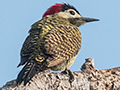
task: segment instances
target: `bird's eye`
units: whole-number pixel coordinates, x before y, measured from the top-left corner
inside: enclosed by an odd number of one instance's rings
[[[73,11],[69,11],[70,14],[75,15],[75,12]]]

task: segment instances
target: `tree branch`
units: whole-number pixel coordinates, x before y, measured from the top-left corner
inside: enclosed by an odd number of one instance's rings
[[[21,85],[17,86],[16,85],[16,80],[12,80],[12,81],[6,83],[0,90],[119,90],[120,88],[120,67],[110,69],[100,70],[95,69],[94,64],[94,59],[90,58],[89,57],[83,65],[82,65],[81,69],[82,71],[77,72],[73,72],[75,77],[75,79],[71,84],[69,81],[69,76],[68,74],[58,73],[54,73],[49,70],[44,71],[39,73],[34,76],[26,86],[23,85],[23,82]]]

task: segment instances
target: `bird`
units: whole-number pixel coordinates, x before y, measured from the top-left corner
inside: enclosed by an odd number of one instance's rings
[[[19,73],[16,81],[17,85],[20,85],[23,81],[25,86],[34,75],[47,69],[50,69],[54,71],[59,71],[68,72],[70,76],[70,80],[71,82],[74,81],[74,77],[73,73],[69,68],[74,62],[77,56],[77,55],[81,48],[81,44],[82,40],[81,33],[78,27],[88,22],[97,21],[99,21],[99,19],[83,17],[78,11],[75,7],[69,4],[63,3],[55,3],[55,5],[53,5],[49,8],[47,10],[43,15],[41,20],[40,20],[36,22],[32,25],[30,31],[29,29],[29,34],[23,44],[22,47],[20,54],[21,58],[19,65],[17,67],[24,65],[25,65]]]

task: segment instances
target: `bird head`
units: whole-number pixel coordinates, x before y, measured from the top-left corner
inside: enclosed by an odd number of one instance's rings
[[[72,24],[77,26],[78,27],[88,22],[96,21],[100,21],[98,20],[100,19],[88,18],[81,16],[81,15],[77,10],[76,8],[68,4],[63,3],[61,4],[56,3],[56,4],[52,6],[49,8],[48,9],[43,15],[43,17],[47,17],[45,16],[50,15],[56,14],[61,17],[66,19]]]

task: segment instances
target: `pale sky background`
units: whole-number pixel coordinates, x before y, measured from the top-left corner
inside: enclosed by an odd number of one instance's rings
[[[82,34],[82,46],[77,58],[74,64],[70,67],[72,71],[80,71],[80,69],[81,65],[85,62],[85,58],[94,58],[95,62],[95,67],[98,69],[107,69],[116,67],[120,66],[120,14],[120,0],[50,0],[0,0],[0,87],[2,86],[8,81],[15,79],[22,68],[23,67],[17,68],[17,66],[20,60],[20,50],[24,41],[28,34],[28,32],[32,24],[41,19],[41,18],[43,14],[48,8],[56,3],[60,3],[65,2],[70,4],[77,8],[77,9],[81,14],[82,16],[100,19],[100,20],[101,21],[97,22],[88,23],[80,27],[79,28]]]

